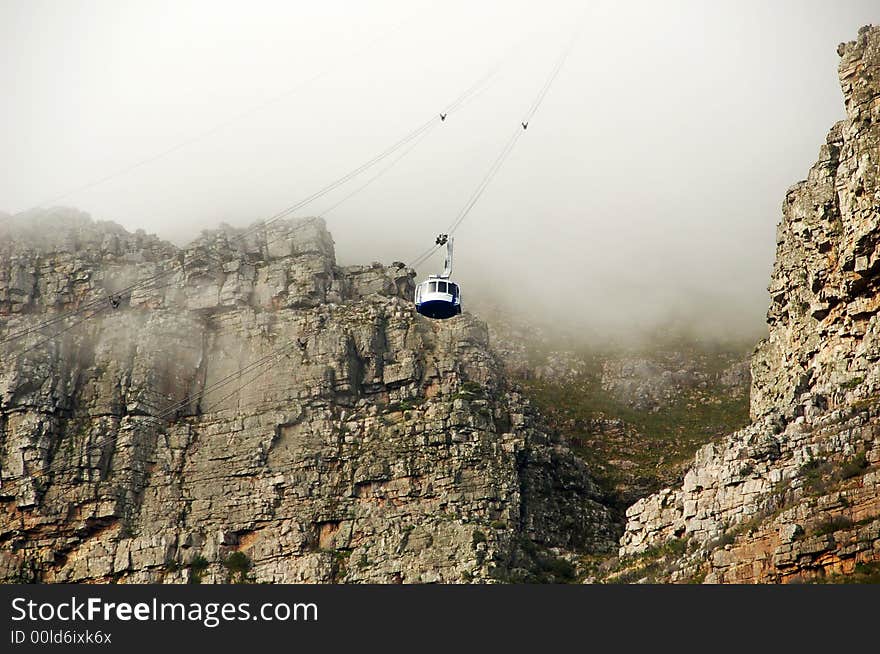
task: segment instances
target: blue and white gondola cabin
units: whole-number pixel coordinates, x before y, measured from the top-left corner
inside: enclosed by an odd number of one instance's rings
[[[452,265],[452,239],[441,235],[438,239],[438,244],[446,243],[447,247],[447,256],[443,273],[439,275],[430,275],[427,279],[416,286],[414,299],[417,312],[427,317],[435,319],[447,319],[461,314],[461,293],[459,285],[450,280]]]

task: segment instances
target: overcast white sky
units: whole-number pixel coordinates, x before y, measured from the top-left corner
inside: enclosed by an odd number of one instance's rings
[[[413,259],[452,221],[540,89],[576,22],[586,9],[580,36],[549,94],[496,179],[456,235],[456,275],[471,295],[489,292],[555,322],[615,332],[678,317],[701,321],[709,329],[761,330],[781,204],[787,187],[805,176],[829,127],[844,114],[836,71],[838,42],[854,39],[860,25],[880,21],[880,3],[854,0],[556,2],[431,0],[309,1],[1,1],[0,6],[0,119],[0,210],[15,212],[43,202],[70,205],[133,229],[142,227],[181,244],[220,221],[243,226],[277,212],[351,170],[425,121],[501,60],[502,69],[486,91],[432,132],[386,175],[326,216],[341,264]],[[87,189],[56,197],[182,144],[176,151]],[[319,214],[353,187],[345,187],[298,214]],[[442,264],[437,258],[419,272],[426,274]]]

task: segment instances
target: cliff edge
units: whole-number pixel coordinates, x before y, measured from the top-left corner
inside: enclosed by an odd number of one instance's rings
[[[477,582],[569,579],[574,571],[565,556],[613,548],[617,533],[584,464],[541,428],[527,402],[508,385],[489,346],[486,325],[468,315],[444,322],[425,320],[412,307],[413,273],[401,264],[338,267],[331,237],[321,220],[282,221],[242,231],[223,226],[181,249],[142,232],[132,233],[72,210],[56,209],[8,219],[0,230],[0,580],[36,582]]]

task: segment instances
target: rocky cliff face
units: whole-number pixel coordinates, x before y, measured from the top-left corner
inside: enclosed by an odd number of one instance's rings
[[[880,37],[878,28],[865,28],[855,42],[840,45],[840,79],[848,117],[831,128],[816,163],[805,180],[790,188],[786,196],[777,236],[777,256],[770,285],[771,303],[768,315],[770,333],[753,360],[752,414],[755,418],[779,411],[789,419],[815,409],[833,408],[876,393],[880,387],[877,314],[880,307],[880,257],[878,221],[880,198]]]
[[[140,232],[134,234],[65,209],[11,218],[0,225],[0,578],[5,581],[146,582],[226,581],[243,577],[258,582],[448,582],[564,578],[572,572],[564,557],[573,552],[609,550],[617,535],[584,464],[544,431],[526,402],[507,383],[489,346],[486,325],[467,315],[445,322],[425,320],[410,305],[414,274],[401,265],[337,267],[331,238],[321,220],[282,222],[244,233],[222,227],[182,250]]]
[[[787,191],[777,238],[777,255],[770,286],[769,337],[757,347],[752,363],[751,426],[701,450],[680,488],[662,491],[631,506],[620,552],[637,576],[645,561],[659,555],[665,562],[658,579],[706,578],[711,581],[792,581],[874,569],[880,562],[880,472],[880,411],[880,247],[880,28],[862,28],[856,41],[840,45],[840,77],[848,117],[832,128],[808,177]]]

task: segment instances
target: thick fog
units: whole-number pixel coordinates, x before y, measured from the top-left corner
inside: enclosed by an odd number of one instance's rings
[[[452,223],[539,93],[574,30],[579,33],[557,78],[505,164],[456,233],[456,271],[466,299],[486,298],[521,309],[534,319],[607,335],[681,323],[711,333],[761,334],[781,204],[787,187],[805,176],[829,127],[844,114],[836,71],[838,42],[854,39],[860,26],[880,19],[877,0],[561,2],[396,0],[297,2],[68,1],[6,0],[0,4],[0,79],[5,97],[0,108],[0,209],[14,213],[36,205],[71,205],[131,229],[143,228],[181,244],[222,221],[241,227],[271,216],[359,166],[423,124],[498,64],[498,72],[474,98],[432,129],[386,173],[325,215],[342,263],[410,261]],[[295,214],[320,215],[389,164],[390,159]],[[418,269],[422,276],[443,266],[438,255]]]

